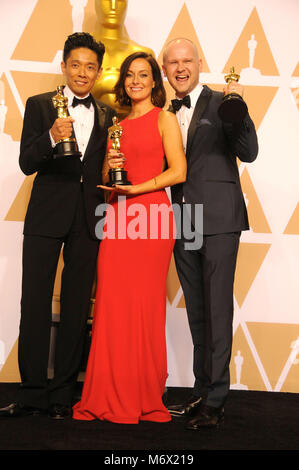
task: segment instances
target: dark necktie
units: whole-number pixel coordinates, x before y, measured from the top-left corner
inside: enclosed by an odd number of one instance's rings
[[[182,99],[175,99],[171,101],[172,105],[173,108],[176,113],[179,109],[180,109],[182,105],[184,105],[189,108],[191,107],[191,102],[190,97],[191,96],[187,95]]]
[[[74,96],[72,104],[73,107],[75,107],[80,104],[81,104],[87,107],[88,109],[90,106],[92,101],[91,100],[91,95],[88,95],[87,97],[83,99],[79,99],[75,96]]]

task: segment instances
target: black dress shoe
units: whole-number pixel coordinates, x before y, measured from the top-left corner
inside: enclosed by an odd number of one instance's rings
[[[195,415],[200,406],[202,401],[202,397],[196,397],[192,396],[188,401],[182,404],[173,405],[169,405],[167,408],[169,412],[172,416],[190,416],[190,417]]]
[[[67,417],[71,416],[71,408],[67,406],[58,404],[54,404],[50,406],[49,411],[49,416],[54,419],[63,419]]]
[[[205,428],[210,428],[219,427],[223,423],[224,419],[224,408],[217,408],[206,405],[203,404],[200,408],[195,417],[194,417],[187,423],[186,429],[191,430],[199,430]]]
[[[17,403],[12,403],[9,405],[0,409],[0,417],[17,417],[33,415],[38,415],[42,413],[42,410],[37,408],[26,406],[24,404],[15,402]]]

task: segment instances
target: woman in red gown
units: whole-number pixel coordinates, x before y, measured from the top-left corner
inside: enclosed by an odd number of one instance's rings
[[[166,280],[175,238],[175,225],[170,203],[164,188],[184,181],[186,176],[186,162],[179,128],[175,115],[161,109],[165,104],[165,92],[159,67],[155,59],[145,53],[134,53],[122,63],[119,80],[116,86],[116,96],[120,104],[131,104],[130,114],[120,124],[123,130],[120,142],[121,154],[110,147],[103,170],[104,185],[108,180],[108,170],[122,164],[124,157],[128,180],[133,184],[124,186],[103,187],[111,192],[105,221],[104,236],[99,248],[97,287],[91,346],[81,400],[73,409],[73,418],[80,420],[100,419],[118,423],[137,423],[141,420],[164,422],[170,421],[171,417],[162,400],[167,374],[165,326],[166,314]],[[162,172],[164,156],[167,161],[167,169]]]

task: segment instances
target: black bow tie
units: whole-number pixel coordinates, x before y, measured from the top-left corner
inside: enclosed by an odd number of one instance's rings
[[[188,95],[183,98],[184,99],[178,100],[180,99],[175,99],[171,101],[174,111],[176,112],[180,109],[182,105],[184,105],[189,108],[191,107],[191,103],[190,96]]]
[[[75,96],[74,96],[72,104],[72,107],[76,107],[77,105],[81,104],[87,107],[88,109],[90,106],[92,101],[91,100],[91,95],[89,94],[86,98],[82,99],[79,99]]]

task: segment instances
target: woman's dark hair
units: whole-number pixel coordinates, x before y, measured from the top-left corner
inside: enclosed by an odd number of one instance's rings
[[[102,42],[98,42],[88,33],[78,32],[71,35],[69,35],[64,45],[63,56],[63,61],[65,62],[73,49],[81,48],[81,47],[90,49],[96,53],[99,65],[99,69],[101,67],[105,51],[105,47]]]
[[[166,94],[161,73],[161,71],[157,62],[153,56],[145,52],[137,52],[128,56],[123,62],[120,69],[120,73],[119,78],[114,88],[115,96],[116,94],[116,101],[118,101],[121,106],[127,106],[131,104],[131,100],[127,94],[125,90],[125,80],[127,76],[128,71],[131,64],[135,59],[144,59],[150,64],[155,85],[152,91],[151,101],[154,105],[158,107],[163,108],[166,102]]]

